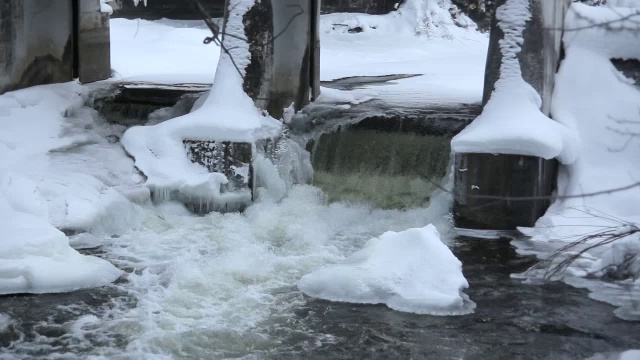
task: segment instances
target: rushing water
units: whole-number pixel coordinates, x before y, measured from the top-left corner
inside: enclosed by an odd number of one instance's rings
[[[310,299],[299,292],[295,284],[301,276],[325,264],[337,261],[359,248],[369,238],[388,230],[400,230],[437,220],[446,235],[446,223],[428,209],[384,210],[363,205],[327,204],[321,191],[311,186],[296,186],[282,202],[262,201],[252,206],[243,214],[212,214],[201,217],[192,216],[176,203],[144,209],[145,219],[142,226],[120,237],[106,238],[104,246],[91,252],[110,260],[128,273],[112,286],[66,294],[7,296],[0,298],[0,358],[72,358],[93,355],[108,358],[299,358],[306,355],[315,358],[478,358],[581,358],[600,352],[623,350],[640,346],[637,323],[621,321],[613,315],[611,306],[588,299],[587,292],[562,284],[526,285],[508,274],[526,269],[535,260],[517,255],[507,242],[457,238],[448,241],[464,265],[464,272],[470,284],[468,294],[477,305],[475,314],[455,317],[439,317],[399,313],[382,306],[344,304]]]
[[[589,299],[587,292],[558,282],[531,286],[509,275],[527,269],[536,259],[517,255],[507,241],[488,241],[454,236],[444,210],[447,201],[434,200],[425,208],[431,194],[431,183],[416,183],[423,177],[439,179],[445,172],[449,148],[446,139],[412,134],[379,134],[363,128],[360,134],[339,133],[336,144],[356,144],[348,149],[327,145],[316,152],[317,180],[328,193],[310,185],[295,185],[284,199],[275,202],[265,195],[243,213],[192,215],[180,204],[170,203],[139,208],[143,223],[122,235],[100,239],[101,247],[82,251],[108,259],[126,272],[113,286],[62,294],[0,296],[0,359],[61,358],[155,359],[160,358],[191,359],[297,359],[303,357],[333,359],[393,358],[436,359],[576,359],[599,353],[640,348],[639,324],[616,319],[612,306]],[[384,306],[335,303],[305,297],[295,285],[302,276],[326,264],[338,262],[361,247],[370,238],[387,231],[419,227],[435,222],[447,243],[464,264],[464,273],[471,286],[466,292],[478,307],[473,315],[442,317],[395,312]],[[389,186],[406,178],[410,192],[406,194],[407,186]],[[372,166],[361,168],[353,164],[366,162]],[[369,200],[374,206],[352,200]],[[365,182],[351,180],[370,176]],[[327,196],[338,202],[327,202]]]

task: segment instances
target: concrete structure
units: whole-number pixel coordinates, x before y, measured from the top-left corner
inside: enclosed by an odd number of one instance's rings
[[[543,215],[550,203],[550,198],[555,187],[557,163],[555,159],[549,160],[515,154],[459,153],[455,155],[455,193],[454,214],[456,226],[463,228],[509,230],[521,226],[533,226],[538,218]],[[518,56],[522,71],[522,76],[542,97],[542,112],[549,117],[555,75],[560,59],[561,37],[564,18],[570,4],[570,0],[551,1],[543,0],[529,0],[530,9],[532,16],[523,33],[524,40],[521,51]],[[502,58],[499,42],[504,36],[494,17],[491,34],[486,70],[483,104],[488,102],[499,77]],[[550,197],[545,199],[531,200],[517,200],[529,197]],[[497,6],[503,5],[507,0],[497,0]]]
[[[264,0],[254,5],[245,16],[244,21],[246,34],[250,44],[251,62],[247,68],[244,84],[244,91],[254,99],[257,106],[267,111],[275,118],[282,118],[283,110],[293,104],[297,111],[309,103],[312,87],[319,91],[319,67],[318,0],[292,0],[285,3],[274,0]]]
[[[109,35],[107,14],[100,13],[100,0],[5,0],[0,3],[0,94],[12,90],[43,84],[69,81],[80,76],[81,81],[88,82],[110,77]]]

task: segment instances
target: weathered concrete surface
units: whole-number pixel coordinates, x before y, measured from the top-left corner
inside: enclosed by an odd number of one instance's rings
[[[111,76],[110,47],[109,17],[107,13],[100,12],[100,0],[79,0],[78,11],[77,57],[78,77],[82,83],[87,83],[106,79]]]
[[[311,70],[314,44],[312,44],[312,27],[317,23],[310,18],[316,12],[311,10],[316,1],[300,0],[293,0],[286,3],[267,0],[263,0],[252,7],[244,17],[245,33],[250,44],[251,61],[246,70],[244,90],[253,99],[257,106],[265,110],[275,118],[281,118],[284,109],[292,105],[297,111],[309,103],[312,75],[319,72]],[[313,41],[320,41],[315,37]],[[318,62],[313,65],[319,66]]]
[[[519,226],[532,227],[538,218],[544,214],[551,202],[550,198],[534,200],[517,200],[523,197],[545,197],[550,196],[555,187],[557,171],[557,162],[553,160],[546,160],[536,157],[505,154],[466,153],[455,155],[454,194],[454,217],[456,226],[461,228],[503,230],[511,230]]]
[[[0,2],[0,94],[8,91],[36,85],[69,81],[73,78],[73,33],[72,0],[5,0]]]
[[[456,226],[463,228],[508,230],[520,226],[532,226],[549,205],[550,200],[533,200],[521,201],[514,198],[535,196],[550,197],[555,187],[556,161],[518,155],[505,154],[497,156],[492,154],[461,153],[456,155],[455,172],[455,195],[454,209]],[[521,51],[517,56],[521,69],[523,79],[537,91],[542,100],[541,111],[549,117],[555,76],[560,59],[561,31],[565,15],[571,0],[548,1],[544,0],[529,0],[529,8],[532,18],[527,22],[523,35],[524,40]],[[494,15],[486,68],[483,106],[489,101],[499,78],[502,61],[500,41],[505,36]],[[504,5],[509,0],[497,0],[497,7]],[[492,199],[478,198],[477,195],[497,197]]]

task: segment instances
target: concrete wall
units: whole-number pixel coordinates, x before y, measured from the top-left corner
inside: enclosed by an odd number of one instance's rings
[[[79,13],[78,22],[77,48],[78,76],[82,83],[92,82],[109,78],[111,76],[110,51],[109,14],[100,12],[100,0],[79,0],[78,9]]]
[[[279,0],[262,0],[247,12],[244,18],[245,31],[250,44],[251,61],[246,70],[244,89],[254,100],[257,106],[268,111],[274,118],[281,118],[284,109],[293,104],[297,111],[309,102],[313,76],[319,72],[311,66],[319,66],[314,50],[316,48],[314,38],[316,22],[310,18],[317,12],[312,9],[318,3],[307,0],[291,0],[285,3]]]
[[[90,82],[111,77],[108,16],[100,12],[100,0],[0,0],[0,93],[36,85],[70,81],[78,76],[82,82]]]
[[[21,88],[42,84],[68,81],[73,78],[73,33],[72,0],[3,0],[0,6],[0,93]]]

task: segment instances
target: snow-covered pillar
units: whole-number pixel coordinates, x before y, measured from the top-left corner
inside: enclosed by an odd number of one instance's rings
[[[0,94],[8,91],[36,85],[69,81],[73,79],[73,57],[72,0],[2,0],[0,4]]]
[[[533,87],[542,97],[542,110],[545,115],[549,115],[555,74],[560,60],[562,28],[571,0],[523,0],[528,2],[531,16],[522,35],[524,40],[521,46],[521,50],[517,56],[519,61],[523,79]],[[489,48],[486,67],[483,100],[483,104],[487,103],[490,98],[496,83],[500,77],[500,70],[502,63],[502,54],[499,41],[505,37],[503,31],[498,24],[498,19],[494,16],[491,32]],[[507,0],[497,0],[497,7],[504,5]]]
[[[457,227],[477,229],[514,229],[518,226],[533,226],[539,217],[543,215],[550,203],[550,197],[555,187],[557,161],[536,156],[529,156],[511,153],[492,148],[492,151],[455,153],[454,187],[455,191],[454,214]],[[555,76],[560,58],[562,27],[571,0],[497,0],[496,8],[504,7],[493,20],[485,77],[483,105],[487,105],[494,97],[497,84],[514,81],[514,71],[540,96],[540,112],[549,117]],[[500,106],[494,105],[490,116],[511,116],[513,122],[518,123],[518,114],[501,115]],[[517,20],[528,9],[529,15],[523,30]],[[500,133],[501,128],[489,127],[482,131]],[[509,45],[514,36],[522,40]],[[529,200],[517,200],[517,198],[529,198]],[[514,64],[513,55],[519,64]],[[514,46],[519,48],[514,52]]]
[[[311,66],[315,47],[312,43],[312,35],[319,13],[315,10],[319,0],[260,0],[244,15],[244,29],[250,45],[251,60],[247,67],[244,82],[244,90],[255,102],[257,106],[265,110],[272,116],[277,119],[282,117],[284,109],[292,105],[297,111],[309,102],[313,77],[317,72]]]

